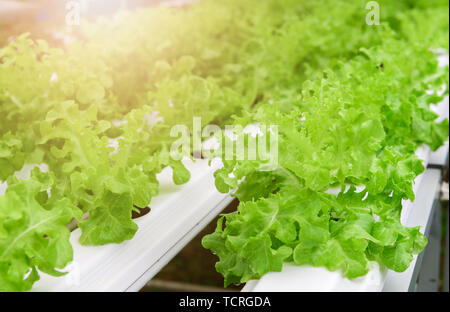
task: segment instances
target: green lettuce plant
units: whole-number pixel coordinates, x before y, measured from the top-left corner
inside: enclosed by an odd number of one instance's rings
[[[173,167],[173,181],[178,185],[189,181],[190,173],[181,163],[169,157],[171,126],[178,124],[191,125],[193,116],[200,116],[203,122],[224,125],[230,122],[274,122],[281,128],[280,160],[279,169],[261,172],[261,162],[225,162],[224,168],[216,172],[216,186],[221,192],[237,188],[236,194],[242,202],[239,211],[221,220],[217,232],[203,240],[205,247],[215,250],[221,259],[216,268],[226,276],[225,283],[245,281],[279,269],[283,260],[325,266],[331,269],[342,268],[350,278],[365,273],[368,260],[378,260],[397,270],[405,269],[412,253],[420,252],[425,240],[416,229],[404,229],[398,222],[401,198],[413,198],[411,183],[423,169],[414,152],[418,145],[425,143],[436,149],[448,135],[445,122],[436,124],[428,106],[441,98],[424,92],[447,83],[449,73],[438,69],[430,48],[448,48],[448,16],[442,12],[448,4],[440,1],[379,1],[385,27],[371,27],[365,24],[365,1],[231,0],[206,0],[181,8],[156,7],[119,14],[114,18],[82,23],[74,32],[75,42],[57,49],[43,40],[32,40],[29,34],[22,34],[0,49],[0,181],[7,181],[6,194],[0,194],[0,291],[28,291],[39,278],[39,271],[58,276],[73,257],[66,224],[75,220],[82,232],[80,242],[91,246],[131,240],[138,228],[132,219],[132,211],[149,205],[158,192],[157,174],[167,166]],[[335,197],[325,194],[326,188],[345,185],[366,185],[369,195],[361,205],[360,195],[353,190]],[[47,164],[49,173],[34,169],[29,180],[16,179],[15,172],[30,164]],[[319,253],[325,247],[332,255]],[[246,179],[239,185],[237,177]]]

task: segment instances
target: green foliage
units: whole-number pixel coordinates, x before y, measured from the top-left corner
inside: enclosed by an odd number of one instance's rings
[[[96,245],[122,242],[133,237],[138,227],[131,218],[133,208],[147,206],[158,192],[157,174],[167,166],[173,168],[173,181],[178,185],[189,181],[190,173],[181,163],[169,158],[170,128],[177,124],[191,125],[193,116],[202,116],[202,122],[223,125],[230,121],[274,123],[280,127],[279,168],[270,171],[264,161],[242,162],[224,161],[225,167],[215,172],[217,189],[224,192],[234,189],[242,204],[237,212],[221,219],[216,233],[205,238],[205,247],[215,250],[221,259],[216,268],[225,275],[225,283],[241,282],[281,268],[283,260],[342,269],[347,276],[354,277],[366,273],[368,260],[377,260],[396,270],[405,270],[411,256],[423,248],[424,238],[416,229],[405,229],[398,222],[401,198],[413,198],[412,181],[424,169],[413,153],[419,144],[426,143],[436,150],[448,136],[448,120],[437,124],[429,106],[442,98],[425,92],[448,82],[448,70],[439,70],[429,47],[448,49],[448,10],[443,10],[449,4],[439,1],[381,1],[383,27],[370,27],[365,24],[365,1],[231,0],[205,0],[182,8],[155,7],[122,13],[113,18],[83,23],[75,35],[78,40],[62,49],[53,48],[43,40],[32,41],[25,33],[0,49],[0,181],[8,181],[8,190],[0,198],[0,291],[28,290],[39,277],[38,270],[57,276],[73,257],[66,224],[74,218],[80,222],[82,244]],[[345,184],[366,185],[369,196],[362,204],[355,192],[335,198],[324,193],[329,187]],[[47,164],[50,173],[34,172],[29,180],[18,180],[13,177],[25,164]]]
[[[73,217],[78,216],[76,209],[67,198],[48,197],[46,189],[53,190],[55,186],[52,177],[41,175],[39,171],[35,171],[30,180],[26,181],[19,181],[13,178],[8,181],[9,186],[5,195],[0,197],[0,289],[12,291],[23,291],[29,289],[35,281],[39,279],[38,270],[58,277],[64,274],[55,269],[63,269],[72,259],[72,247],[69,241],[70,232],[66,226]]]
[[[411,254],[419,252],[425,246],[426,238],[420,233],[418,228],[404,228],[393,214],[385,213],[387,206],[397,212],[401,211],[401,198],[388,198],[384,196],[369,196],[362,202],[364,194],[356,193],[354,188],[337,196],[309,190],[285,187],[282,191],[263,199],[241,203],[238,212],[220,218],[216,232],[203,238],[203,246],[215,251],[221,260],[216,265],[217,270],[225,276],[225,285],[244,282],[272,271],[281,271],[282,261],[291,261],[300,265],[307,264],[317,266],[324,266],[331,270],[340,269],[346,277],[353,278],[366,274],[369,269],[368,260],[378,260],[388,267],[397,271],[405,271],[412,259]],[[375,215],[379,215],[380,219],[376,222]],[[222,229],[226,217],[226,227]]]

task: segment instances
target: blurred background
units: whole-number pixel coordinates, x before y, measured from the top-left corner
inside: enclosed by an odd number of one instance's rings
[[[184,0],[0,0],[0,45],[2,45],[13,37],[22,33],[31,31],[32,38],[43,38],[55,44],[62,44],[67,41],[70,34],[77,30],[65,21],[71,18],[71,14],[79,10],[81,19],[92,20],[102,16],[110,16],[121,10],[132,10],[161,3],[173,6],[182,6],[188,1]]]

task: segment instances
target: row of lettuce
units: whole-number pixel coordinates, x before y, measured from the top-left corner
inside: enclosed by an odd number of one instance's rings
[[[236,212],[222,217],[214,233],[204,238],[203,245],[220,256],[216,268],[225,278],[225,284],[245,282],[281,268],[283,262],[324,266],[332,270],[340,269],[350,279],[368,273],[368,261],[375,260],[398,272],[408,267],[413,255],[424,249],[426,239],[417,228],[405,228],[400,223],[401,199],[414,199],[412,180],[425,169],[414,153],[418,146],[425,143],[436,149],[448,138],[448,120],[438,123],[429,106],[443,99],[436,91],[448,84],[448,68],[439,68],[432,49],[441,48],[448,50],[448,3],[444,1],[379,1],[382,25],[366,25],[366,1],[230,0],[204,0],[181,8],[157,7],[119,14],[114,18],[82,23],[76,31],[78,40],[62,49],[49,46],[44,40],[31,40],[26,33],[0,49],[0,181],[7,181],[7,190],[0,198],[0,291],[22,291],[30,289],[39,278],[38,270],[58,277],[73,257],[67,224],[75,218],[82,232],[80,243],[88,245],[119,243],[133,238],[138,227],[131,219],[133,209],[147,207],[158,192],[157,174],[165,167],[172,166],[174,183],[181,184],[190,180],[189,170],[169,156],[171,126],[178,124],[192,125],[193,116],[201,116],[204,123],[274,124],[279,126],[279,167],[268,170],[264,161],[224,161],[224,167],[215,173],[217,188],[224,193],[234,189],[241,203]],[[26,164],[44,164],[50,169],[46,174],[35,168],[29,180],[18,180],[14,174]],[[337,197],[326,193],[330,187],[344,187]],[[365,192],[356,192],[355,185],[365,185]]]

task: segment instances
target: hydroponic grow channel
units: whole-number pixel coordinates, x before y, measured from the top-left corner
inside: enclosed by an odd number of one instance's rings
[[[119,244],[111,244],[103,246],[83,246],[79,244],[80,228],[73,231],[70,240],[74,250],[74,260],[68,267],[68,275],[60,278],[42,274],[40,279],[33,287],[32,291],[138,291],[155,275],[191,240],[233,200],[231,196],[219,193],[214,187],[213,172],[220,165],[220,161],[213,161],[212,166],[208,166],[208,161],[204,160],[191,161],[185,160],[186,167],[190,170],[192,178],[187,184],[180,186],[173,185],[170,168],[166,168],[158,177],[160,184],[160,195],[154,198],[150,206],[151,210],[148,214],[135,220],[140,228],[132,240]]]
[[[204,159],[191,160],[183,159],[183,165],[190,171],[191,177],[188,183],[181,185],[173,184],[172,169],[167,166],[157,177],[159,184],[159,195],[153,198],[149,207],[150,213],[133,220],[138,226],[138,230],[134,237],[120,244],[110,244],[99,246],[88,246],[80,244],[81,229],[76,229],[70,233],[70,243],[73,248],[73,261],[63,270],[67,275],[60,277],[55,277],[39,272],[40,279],[33,286],[31,291],[110,291],[131,292],[138,291],[150,280],[188,243],[209,223],[219,215],[234,199],[231,195],[218,192],[214,182],[214,172],[223,165],[220,159],[214,159],[210,164]],[[351,280],[343,277],[342,273],[338,271],[332,272],[323,267],[299,266],[285,263],[282,272],[268,273],[258,280],[250,280],[244,287],[243,292],[291,291],[374,291],[412,291],[416,288],[424,256],[423,252],[416,256],[407,270],[401,273],[390,271],[373,262],[367,275]],[[422,146],[415,152],[426,168],[425,172],[416,178],[414,186],[415,202],[403,200],[401,222],[405,226],[411,227],[420,226],[423,234],[429,237],[435,214],[439,212],[439,198],[442,180],[442,170],[448,163],[448,148],[449,144],[448,139],[444,146],[434,153],[426,146]],[[439,120],[449,117],[449,100],[447,96],[444,101],[432,108],[440,116]],[[29,5],[7,1],[3,3],[12,12],[30,9]],[[439,58],[441,64],[448,65],[448,54]],[[4,182],[0,187],[0,195],[4,194],[7,186]],[[192,82],[200,82],[200,87],[207,85],[201,78]],[[190,66],[189,57],[184,59],[186,67]],[[51,80],[58,80],[56,72],[51,75]],[[172,5],[185,3],[187,1],[175,1]],[[173,108],[172,98],[167,104]],[[25,170],[22,174],[29,175],[29,170]],[[376,69],[384,68],[382,62]],[[135,132],[142,133],[143,126]],[[0,1],[0,13],[3,8]],[[88,212],[84,217],[91,217]],[[156,100],[153,107],[158,106]],[[108,160],[100,163],[108,164]],[[61,225],[65,229],[66,222]],[[48,144],[44,139],[42,144]],[[126,125],[129,120],[124,119]],[[38,237],[50,238],[42,235]],[[52,151],[58,153],[58,149]]]

